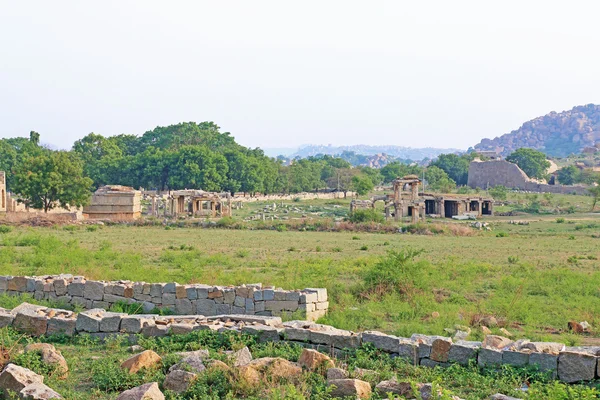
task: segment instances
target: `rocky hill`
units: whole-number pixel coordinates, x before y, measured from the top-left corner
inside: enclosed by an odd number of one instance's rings
[[[589,104],[575,107],[571,110],[565,111],[559,113],[553,112],[526,122],[518,129],[493,139],[484,139],[473,148],[479,151],[496,151],[506,156],[516,149],[523,147],[532,148],[542,151],[551,156],[563,157],[573,153],[579,153],[588,147],[592,147],[600,142],[600,105]]]

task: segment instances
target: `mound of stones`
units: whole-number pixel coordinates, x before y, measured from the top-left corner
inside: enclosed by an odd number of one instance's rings
[[[26,368],[11,363],[6,365],[0,374],[0,390],[5,397],[2,398],[11,398],[10,395],[15,394],[22,399],[40,400],[45,399],[62,399],[63,397],[43,383],[44,377]]]

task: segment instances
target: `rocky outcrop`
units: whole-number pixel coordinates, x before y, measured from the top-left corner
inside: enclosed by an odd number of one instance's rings
[[[484,139],[474,147],[476,151],[496,151],[506,156],[515,150],[523,147],[537,149],[549,155],[562,157],[574,153],[580,153],[585,147],[593,147],[600,142],[600,105],[589,104],[584,106],[577,106],[570,110],[558,113],[553,112],[526,122],[518,129],[494,139]]]

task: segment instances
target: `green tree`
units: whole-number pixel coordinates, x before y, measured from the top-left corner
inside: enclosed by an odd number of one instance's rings
[[[398,178],[408,175],[416,175],[421,176],[423,170],[420,166],[416,165],[410,165],[394,161],[381,168],[380,172],[383,178],[383,183],[389,183]]]
[[[357,168],[338,168],[334,170],[334,174],[328,178],[326,182],[328,187],[331,189],[335,189],[344,193],[344,197],[346,198],[347,192],[351,190],[353,186],[353,177],[361,173]]]
[[[528,148],[519,148],[508,156],[505,160],[517,164],[530,178],[543,179],[546,175],[546,173],[551,164],[546,158],[545,154],[536,150]]]
[[[439,168],[435,166],[431,166],[425,170],[425,179],[427,180],[428,188],[445,193],[449,192],[456,187],[456,183],[450,178],[446,172]]]
[[[461,155],[451,154],[441,154],[436,161],[433,162],[429,165],[438,167],[446,173],[456,184],[461,186],[467,184],[469,166],[474,156],[473,154],[465,154]]]
[[[90,190],[93,182],[90,178],[84,176],[82,161],[77,158],[73,153],[62,151],[54,152],[46,149],[42,154],[27,159],[15,168],[15,177],[14,192],[18,194],[19,199],[30,207],[42,209],[46,212],[58,206],[67,209],[71,207],[79,207],[87,204],[91,196]]]
[[[572,165],[565,167],[561,168],[557,173],[559,182],[564,185],[571,185],[579,181],[581,175],[580,170],[576,167]]]
[[[357,175],[352,177],[352,188],[357,194],[361,196],[365,195],[374,189],[374,186],[372,180],[368,176],[364,175]]]
[[[588,189],[593,198],[592,204],[591,211],[594,212],[597,204],[600,200],[600,180],[599,182],[599,186],[593,186]]]
[[[74,143],[72,150],[80,157],[83,162],[84,173],[93,180],[95,188],[107,184],[114,184],[113,178],[120,179],[109,172],[114,171],[118,162],[123,156],[122,151],[113,140],[108,139],[101,135],[93,133],[91,133]]]
[[[499,200],[503,201],[507,199],[508,191],[508,189],[504,186],[499,185],[489,189],[488,191],[494,200]]]

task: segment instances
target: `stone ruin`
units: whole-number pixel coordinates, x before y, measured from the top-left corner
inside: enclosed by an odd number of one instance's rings
[[[118,185],[108,185],[99,188],[92,196],[90,205],[83,207],[83,214],[84,218],[91,219],[132,220],[141,218],[141,192],[130,187]]]
[[[88,280],[83,276],[64,275],[31,277],[0,276],[0,293],[6,293],[10,295],[29,294],[38,300],[53,300],[90,309],[109,308],[116,303],[139,304],[140,310],[147,313],[157,308],[167,308],[180,315],[199,314],[209,316],[227,314],[270,316],[297,315],[308,320],[315,320],[325,315],[329,306],[326,288],[309,288],[301,290],[284,290],[279,288],[263,286],[258,284],[235,286],[217,286],[198,284],[180,285],[176,283],[154,283],[123,281],[115,281],[111,282]]]

